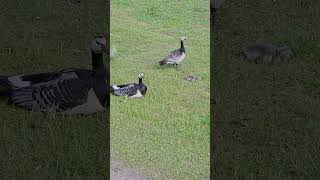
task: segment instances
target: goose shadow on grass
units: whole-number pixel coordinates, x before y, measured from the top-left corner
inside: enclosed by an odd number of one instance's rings
[[[13,107],[15,106],[13,104],[10,100],[9,95],[6,91],[6,90],[1,87],[0,88],[0,104],[4,106]]]
[[[172,64],[168,64],[160,66],[158,61],[153,60],[153,61],[150,62],[151,65],[152,63],[152,67],[157,70],[165,70],[172,69],[177,71],[178,72],[182,72],[184,73],[183,69],[183,65],[181,64],[178,65],[178,69],[176,69],[176,67]]]
[[[38,113],[47,117],[76,117],[80,118],[82,117],[86,118],[95,117],[99,114],[106,116],[107,115],[107,111],[103,111],[90,114],[65,114],[53,111],[46,111],[36,110],[24,109],[26,108],[16,106],[10,99],[8,96],[1,94],[1,91],[0,93],[0,106],[4,106],[7,108],[12,109],[16,109],[22,112],[23,113],[29,114],[32,113]],[[109,108],[109,104],[107,108],[106,106],[106,109]]]

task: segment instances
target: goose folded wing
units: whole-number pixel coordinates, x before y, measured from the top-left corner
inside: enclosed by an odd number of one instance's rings
[[[177,60],[182,56],[182,52],[179,50],[175,50],[173,51],[168,55],[166,59],[169,61],[173,61]]]
[[[7,77],[6,81],[8,82],[9,86],[13,87],[14,88],[19,88],[26,87],[31,85],[38,84],[46,82],[51,81],[59,77],[59,73],[54,72],[50,72],[48,73],[43,73],[24,75],[16,75]]]
[[[69,68],[71,69],[66,69],[55,72],[42,73],[34,74],[19,76],[13,76],[15,77],[11,78],[11,81],[14,81],[14,84],[12,85],[19,87],[26,87],[24,86],[19,84],[27,83],[31,85],[38,84],[40,85],[41,84],[45,83],[59,79],[76,78],[77,78],[75,71],[80,71],[77,69]],[[17,86],[15,83],[18,83]]]
[[[124,95],[130,96],[135,95],[139,89],[138,85],[134,84],[128,84],[124,85],[120,85],[116,86],[119,88],[117,89],[113,92],[115,95],[122,96],[126,96]]]
[[[18,89],[13,92],[11,98],[12,102],[16,105],[28,109],[36,109],[45,111],[50,110],[54,110],[59,112],[67,110],[83,104],[86,102],[88,96],[88,92],[90,88],[90,84],[86,81],[74,78],[75,79],[62,79],[47,83],[40,86],[31,86],[23,88]]]

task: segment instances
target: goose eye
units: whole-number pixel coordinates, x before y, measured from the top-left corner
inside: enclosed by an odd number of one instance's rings
[[[100,41],[96,41],[96,43],[101,47],[99,48],[104,48],[106,46],[104,44],[99,42]]]
[[[99,45],[101,45],[101,44],[98,40],[95,42]]]

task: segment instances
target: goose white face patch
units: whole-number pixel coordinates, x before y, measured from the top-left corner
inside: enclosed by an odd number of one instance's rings
[[[23,81],[21,77],[22,77],[22,75],[18,75],[16,76],[12,76],[8,78],[8,81],[14,86],[18,88],[29,86],[30,86],[31,83],[28,81]]]
[[[104,45],[105,47],[106,43],[106,39],[102,37],[100,37],[95,39],[94,39],[91,44],[91,50],[93,50],[95,52],[100,53],[98,52],[103,52],[103,50],[101,46],[102,45]]]
[[[144,74],[142,73],[138,75],[138,78],[143,78],[144,76]]]

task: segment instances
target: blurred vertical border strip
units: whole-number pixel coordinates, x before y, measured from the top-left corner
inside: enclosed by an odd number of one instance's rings
[[[214,129],[214,115],[215,117],[214,110],[214,101],[215,103],[214,94],[214,67],[214,25],[216,16],[215,1],[217,0],[210,0],[210,179],[213,179],[214,175],[214,161],[216,158],[215,150],[216,148],[216,139]]]
[[[106,19],[105,20],[104,32],[106,40],[107,51],[106,56],[106,62],[108,74],[107,79],[108,86],[108,90],[109,92],[110,82],[110,0],[104,0],[105,2],[105,12],[102,14],[104,15]],[[106,158],[105,158],[107,166],[106,173],[107,171],[107,175],[106,179],[110,180],[110,94],[108,91],[107,98],[107,102],[106,109],[107,109],[104,115],[106,128]]]

